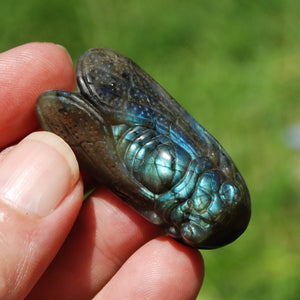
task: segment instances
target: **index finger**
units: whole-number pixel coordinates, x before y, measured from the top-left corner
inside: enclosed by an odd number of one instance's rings
[[[38,96],[46,90],[51,89],[73,90],[75,85],[75,77],[72,62],[66,50],[61,46],[50,43],[43,43],[36,42],[25,44],[9,50],[0,54],[0,110],[1,114],[0,119],[0,148],[1,148],[19,139],[33,130],[38,126],[37,120],[35,116],[35,104]]]

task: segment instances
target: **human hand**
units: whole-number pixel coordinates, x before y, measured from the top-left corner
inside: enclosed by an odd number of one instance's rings
[[[54,134],[46,132],[29,133],[38,128],[34,112],[35,103],[39,94],[48,89],[73,90],[75,85],[72,63],[64,49],[53,44],[45,43],[29,43],[0,54],[0,147],[4,149],[0,154],[0,299],[87,299],[93,297],[97,299],[192,299],[196,297],[202,283],[204,270],[202,257],[197,250],[186,247],[168,237],[158,237],[159,229],[144,219],[104,187],[99,187],[82,206],[83,185],[76,159],[68,145]],[[10,144],[25,137],[18,145],[7,148]]]

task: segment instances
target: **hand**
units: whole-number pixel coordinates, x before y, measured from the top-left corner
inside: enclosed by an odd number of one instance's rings
[[[158,237],[159,229],[144,219],[104,187],[100,187],[82,206],[83,184],[75,156],[67,144],[54,134],[46,132],[29,133],[38,128],[34,112],[35,103],[39,94],[48,89],[74,90],[75,81],[72,63],[64,48],[48,43],[29,43],[0,54],[0,147],[5,148],[0,155],[0,299],[78,299],[87,299],[95,296],[95,299],[192,299],[196,297],[203,279],[203,261],[200,253],[181,244],[168,237]],[[21,142],[11,148],[8,145],[22,138]]]

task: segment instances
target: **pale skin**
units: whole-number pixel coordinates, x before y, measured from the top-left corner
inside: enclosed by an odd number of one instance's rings
[[[101,186],[82,204],[83,182],[75,156],[69,147],[56,135],[44,132],[31,133],[39,129],[34,110],[36,100],[39,94],[48,89],[74,90],[75,78],[72,63],[66,51],[61,47],[48,43],[29,43],[7,51],[0,54],[0,147],[2,151],[0,155],[0,299],[88,299],[94,297],[98,299],[193,299],[197,296],[203,280],[204,266],[201,254],[196,250],[183,245],[168,237],[159,237],[159,229],[141,217],[107,189]]]

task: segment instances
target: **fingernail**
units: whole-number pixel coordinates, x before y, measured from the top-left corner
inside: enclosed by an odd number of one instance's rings
[[[55,209],[64,198],[79,179],[79,168],[75,157],[69,146],[59,137],[51,133],[42,131],[33,133],[28,136],[12,149],[4,158],[0,164],[0,200],[13,207],[22,213],[40,216],[45,216]]]
[[[63,49],[70,59],[71,63],[72,62],[72,58],[70,54],[67,49],[63,46],[59,44],[56,44],[57,46]]]

